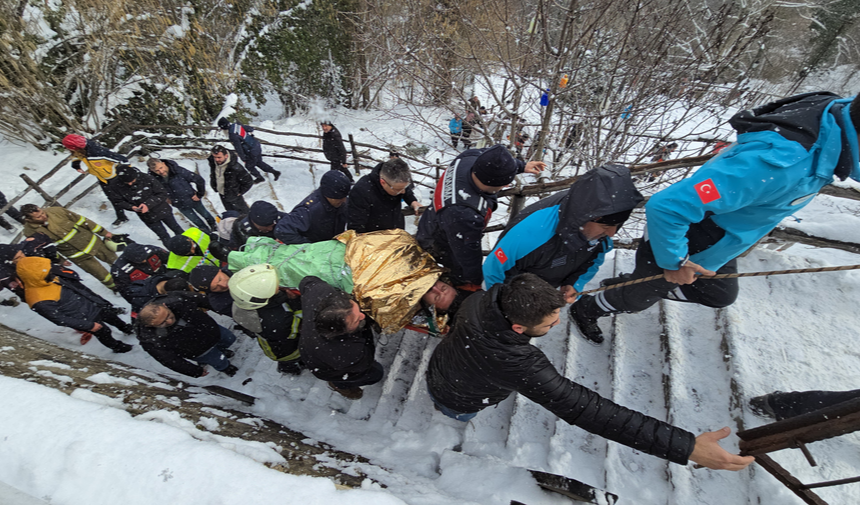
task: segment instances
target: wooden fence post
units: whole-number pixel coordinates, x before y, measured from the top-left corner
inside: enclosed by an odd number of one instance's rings
[[[352,134],[350,133],[348,136],[351,145],[351,149],[353,157],[353,161],[356,177],[360,176],[360,166],[359,157],[355,142]]]

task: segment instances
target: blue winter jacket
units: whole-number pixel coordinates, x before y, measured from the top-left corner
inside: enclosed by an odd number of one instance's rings
[[[250,156],[261,154],[262,150],[260,143],[253,135],[254,128],[249,126],[243,125],[239,123],[232,123],[228,129],[228,133],[229,139],[240,158],[246,162]]]
[[[337,235],[345,231],[348,217],[348,202],[337,208],[333,207],[317,189],[309,195],[277,223],[274,230],[275,238],[286,244],[313,243],[332,239]]]
[[[181,209],[186,209],[191,207],[195,203],[191,198],[196,195],[199,199],[204,197],[206,191],[205,180],[198,174],[190,171],[180,166],[174,160],[162,160],[170,170],[166,179],[151,171],[150,174],[163,184],[168,193],[170,200],[175,207]]]
[[[831,93],[822,92],[795,96],[749,111],[742,111],[729,121],[738,132],[737,142],[704,165],[693,175],[654,195],[646,205],[647,233],[659,267],[672,270],[678,269],[688,254],[686,234],[690,225],[709,218],[726,232],[724,237],[707,249],[688,258],[707,269],[716,270],[752,246],[774,228],[781,220],[803,208],[825,186],[833,181],[833,177],[860,179],[857,132],[849,119],[849,99],[842,99]]]
[[[452,118],[449,123],[449,130],[451,134],[460,134],[462,131],[462,119]]]

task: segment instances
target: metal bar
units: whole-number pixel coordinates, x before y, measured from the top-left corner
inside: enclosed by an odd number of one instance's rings
[[[756,455],[756,463],[762,467],[772,475],[781,483],[794,493],[807,504],[812,505],[829,505],[812,491],[804,488],[802,483],[768,456],[764,455]]]

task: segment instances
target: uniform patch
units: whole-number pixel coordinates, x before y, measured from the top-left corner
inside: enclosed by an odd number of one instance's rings
[[[697,184],[694,187],[699,197],[704,205],[722,198],[719,192],[711,179],[710,178]]]
[[[508,259],[506,255],[501,248],[498,248],[494,253],[494,254],[501,264],[504,264]]]

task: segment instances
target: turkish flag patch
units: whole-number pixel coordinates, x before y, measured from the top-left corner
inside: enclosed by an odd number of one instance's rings
[[[710,178],[697,184],[694,187],[702,203],[705,204],[715,201],[722,197],[711,179]]]
[[[501,248],[498,248],[495,252],[494,254],[501,264],[504,264],[507,260],[508,259],[506,255]]]

